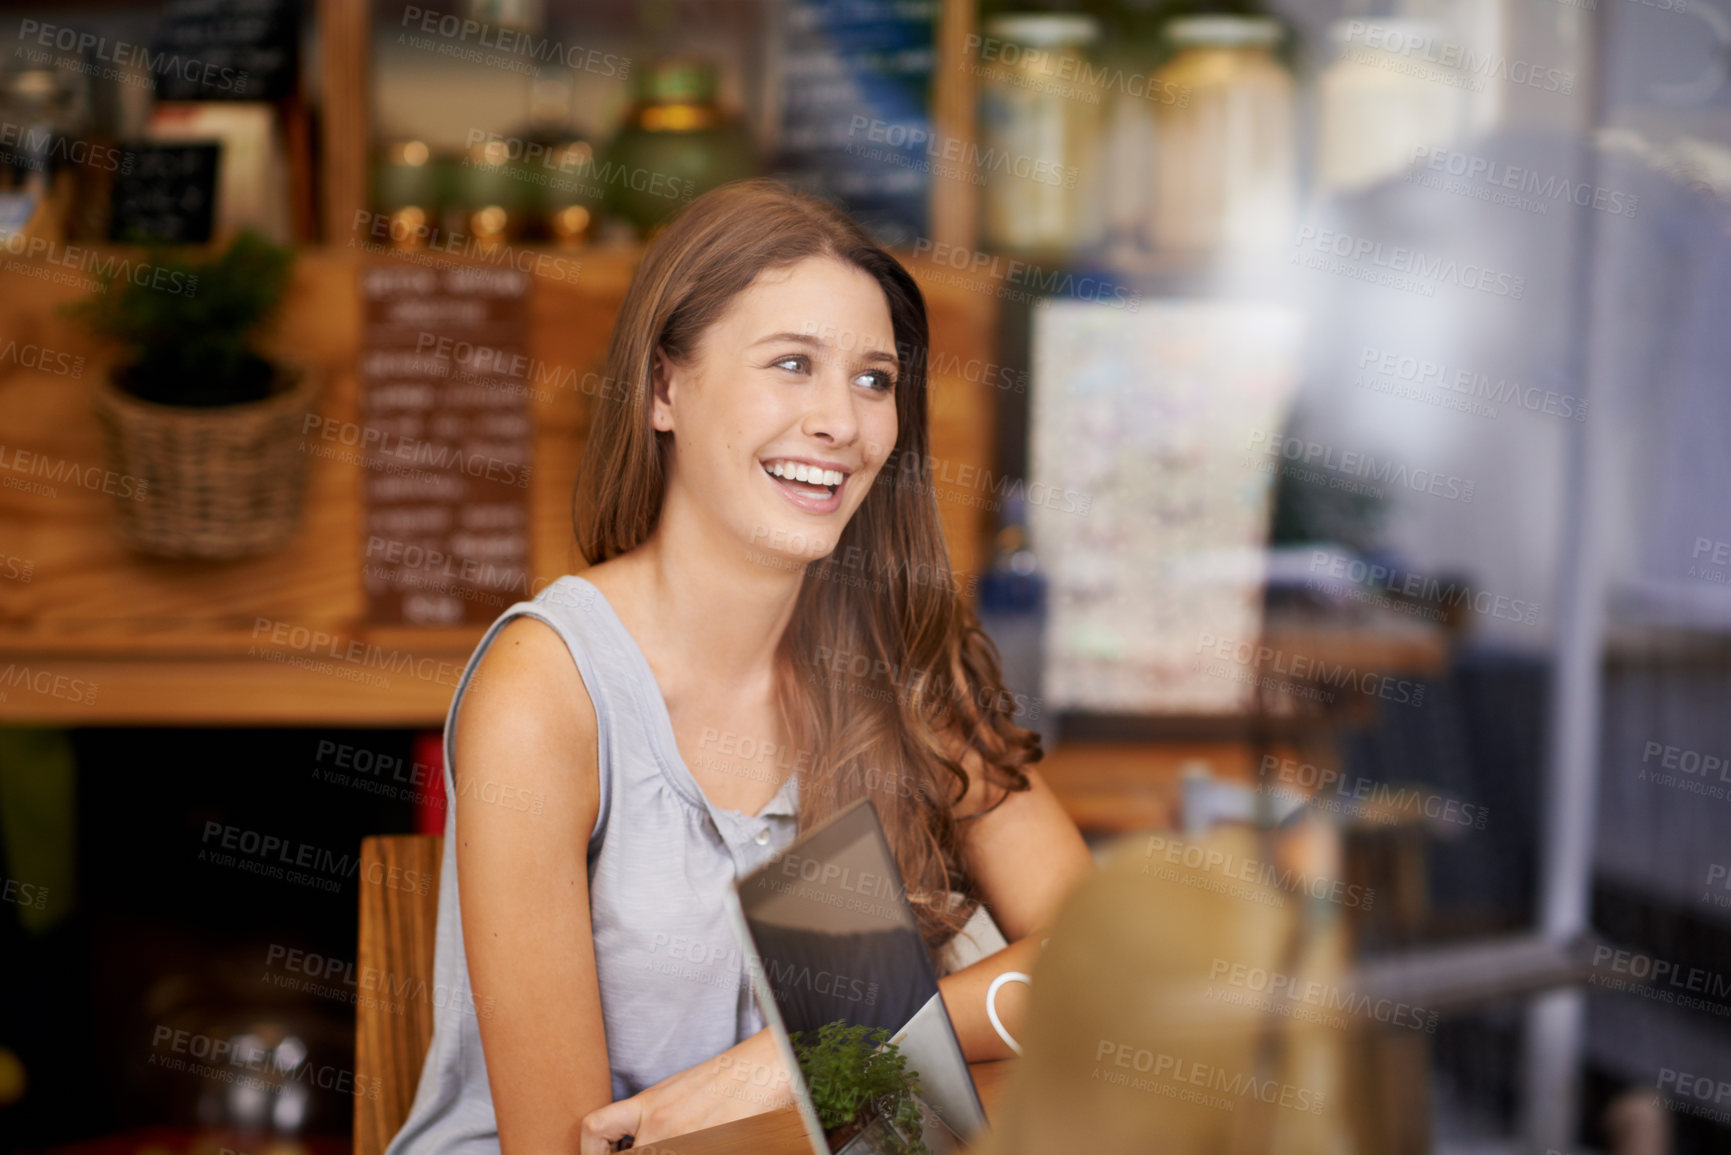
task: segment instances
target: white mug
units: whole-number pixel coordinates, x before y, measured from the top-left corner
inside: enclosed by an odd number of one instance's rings
[[[995,998],[1000,988],[1007,982],[1018,981],[1031,985],[1031,976],[1023,972],[1007,971],[1000,974],[992,981],[985,996],[988,1018],[995,1031],[1012,1050],[1018,1056],[1022,1054],[1022,1048],[1008,1032],[1001,1021],[995,1007]]]

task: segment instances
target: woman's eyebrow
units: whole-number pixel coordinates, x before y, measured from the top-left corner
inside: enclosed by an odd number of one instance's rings
[[[828,349],[830,344],[811,334],[784,331],[768,335],[753,343],[751,348],[770,343],[790,342],[821,349]],[[882,363],[899,366],[899,359],[894,354],[881,350],[870,349],[859,352],[859,358],[865,362]]]

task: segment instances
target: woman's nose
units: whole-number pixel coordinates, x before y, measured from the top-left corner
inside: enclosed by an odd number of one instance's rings
[[[802,432],[810,436],[823,438],[834,444],[843,445],[851,443],[857,436],[859,426],[855,400],[844,370],[823,374],[816,387],[810,392],[811,402],[802,424]]]

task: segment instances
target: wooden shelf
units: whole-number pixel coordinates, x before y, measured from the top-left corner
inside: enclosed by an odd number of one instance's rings
[[[1106,835],[1174,829],[1180,826],[1184,773],[1195,764],[1216,779],[1247,785],[1256,783],[1258,750],[1248,741],[1092,742],[1066,740],[1053,747],[1036,767],[1076,825],[1084,831]],[[1274,751],[1288,757],[1294,751],[1278,745]]]
[[[418,629],[373,626],[364,621],[361,466],[317,456],[310,461],[305,519],[290,546],[270,556],[222,564],[154,559],[127,552],[111,530],[111,496],[72,480],[49,481],[50,495],[0,486],[0,722],[62,724],[441,726],[456,679],[438,664],[463,665],[484,628]],[[30,466],[15,466],[18,451],[43,457],[57,474],[106,468],[89,394],[105,355],[56,311],[85,291],[12,270],[0,314],[0,337],[87,358],[80,375],[67,377],[0,362],[0,482],[30,480]],[[991,283],[946,269],[940,280],[909,259],[927,294],[934,348],[963,374],[934,377],[931,392],[932,453],[960,465],[989,469],[996,389],[975,368],[990,362],[997,314]],[[303,250],[273,347],[319,371],[326,383],[314,417],[358,421],[356,365],[361,333],[356,271],[375,256],[347,246]],[[642,253],[638,248],[599,248],[565,254],[581,268],[572,280],[537,279],[531,298],[531,346],[534,357],[581,374],[601,369],[616,312]],[[588,399],[579,389],[557,389],[532,399],[534,474],[530,490],[530,567],[534,589],[583,566],[572,541],[569,501],[588,427]],[[994,522],[987,491],[939,482],[939,506],[956,571],[977,572]],[[295,633],[295,644],[269,644],[278,624]]]

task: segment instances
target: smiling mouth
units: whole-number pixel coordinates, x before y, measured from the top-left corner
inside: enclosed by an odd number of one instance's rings
[[[809,498],[821,500],[834,496],[846,482],[848,475],[836,470],[826,470],[794,463],[777,461],[762,464],[763,469],[776,482],[792,493]]]

